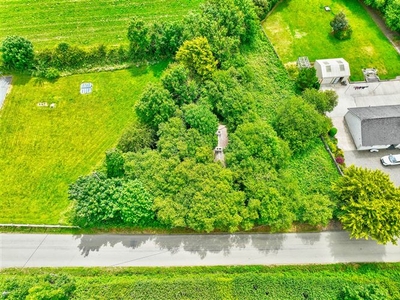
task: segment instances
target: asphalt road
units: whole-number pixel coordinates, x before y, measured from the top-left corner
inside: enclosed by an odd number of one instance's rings
[[[59,235],[37,234],[0,234],[1,268],[16,267],[49,267],[72,266],[187,266],[210,265],[272,265],[295,264],[324,264],[344,262],[400,262],[400,246],[389,245],[383,246],[371,240],[351,240],[346,232],[337,232],[274,234],[197,235]]]

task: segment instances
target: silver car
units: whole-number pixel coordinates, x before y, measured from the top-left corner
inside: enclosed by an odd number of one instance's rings
[[[381,159],[381,163],[385,166],[398,165],[400,165],[400,154],[394,154],[396,155],[390,154],[385,156],[384,155]]]

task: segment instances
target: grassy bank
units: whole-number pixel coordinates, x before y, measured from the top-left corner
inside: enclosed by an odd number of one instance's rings
[[[102,161],[105,151],[115,145],[126,125],[134,120],[133,105],[148,82],[156,81],[165,64],[160,64],[150,67],[137,68],[120,71],[77,75],[61,78],[55,82],[42,81],[36,78],[17,76],[13,77],[13,87],[0,114],[0,223],[66,223],[62,216],[69,204],[67,197],[67,186],[80,176],[86,174]],[[93,94],[80,95],[79,87],[82,82],[93,82]],[[37,106],[38,102],[56,103],[55,108]]]
[[[308,56],[311,62],[317,59],[344,57],[349,63],[351,70],[351,80],[363,80],[362,69],[373,67],[378,69],[380,77],[384,79],[393,78],[400,74],[400,57],[388,40],[362,6],[357,0],[346,1],[342,0],[335,1],[311,0],[293,0],[289,1],[282,1],[265,21],[263,26],[283,63],[295,62],[299,56]],[[330,22],[339,11],[344,12],[353,30],[353,34],[350,40],[340,41],[331,35]],[[331,12],[325,11],[324,6],[330,6]]]
[[[373,286],[384,294],[386,299],[400,299],[400,264],[336,264],[338,265],[284,266],[276,267],[254,266],[226,267],[140,268],[70,268],[12,269],[0,270],[0,290],[10,292],[9,296],[26,295],[31,287],[41,285],[43,288],[46,275],[56,277],[62,274],[73,280],[75,289],[70,298],[75,299],[211,299],[342,299],[343,288],[347,286],[354,290],[360,290]]]

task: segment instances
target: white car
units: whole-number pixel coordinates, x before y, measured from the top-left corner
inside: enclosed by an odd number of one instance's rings
[[[385,166],[396,165],[400,165],[400,154],[394,154],[396,155],[390,154],[386,156],[383,156],[381,159],[381,163]]]

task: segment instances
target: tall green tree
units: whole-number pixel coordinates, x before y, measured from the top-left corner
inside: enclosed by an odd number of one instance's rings
[[[149,48],[150,44],[149,30],[149,26],[141,19],[137,17],[133,17],[129,23],[127,37],[130,43],[130,48],[132,55],[137,56],[135,57],[141,58],[145,55]]]
[[[289,100],[285,101],[282,106],[278,110],[277,115],[273,125],[279,136],[289,143],[289,145],[293,152],[300,153],[306,149],[311,144],[314,139],[327,132],[330,126],[329,120],[324,116],[318,113],[312,105],[307,103],[301,97],[294,97]]]
[[[184,64],[194,75],[204,79],[211,77],[212,73],[215,72],[218,63],[215,59],[213,55],[209,44],[207,39],[203,37],[199,37],[189,41],[185,41],[178,51],[176,55],[176,60]]]
[[[140,99],[135,106],[135,110],[139,120],[153,129],[158,131],[158,126],[162,123],[167,121],[175,112],[178,107],[176,105],[170,94],[167,90],[162,87],[155,85],[149,85],[143,93]]]
[[[125,129],[118,143],[117,148],[123,152],[137,152],[143,149],[148,148],[154,148],[156,140],[156,135],[154,130],[148,126],[142,123],[136,122]]]
[[[200,134],[210,136],[215,135],[218,128],[218,120],[216,116],[211,112],[207,106],[194,104],[190,104],[183,107],[184,115],[184,119],[186,123],[190,128],[194,128],[198,130]]]
[[[255,113],[255,100],[252,95],[239,81],[237,72],[232,68],[225,70],[219,70],[213,74],[212,80],[205,82],[203,95],[207,102],[213,107],[213,111],[223,123],[227,125],[230,130],[234,130],[238,125],[244,122],[253,120],[256,118]]]
[[[338,96],[334,90],[329,90],[321,91],[314,89],[307,89],[302,93],[301,97],[307,102],[311,104],[315,107],[317,111],[323,114],[331,111],[335,108],[338,103]]]
[[[164,88],[167,89],[178,106],[194,102],[199,98],[199,88],[195,80],[190,77],[190,73],[189,69],[182,64],[171,64],[168,68],[163,74],[161,78],[162,83]]]
[[[379,170],[371,170],[359,167],[351,166],[345,170],[344,176],[332,187],[338,196],[341,213],[339,216],[344,228],[350,232],[350,236],[356,238],[371,238],[383,244],[390,242],[396,244],[397,240],[400,236],[400,190],[394,186],[388,175]]]
[[[106,152],[106,154],[105,163],[107,172],[107,176],[108,178],[117,177],[123,177],[124,173],[124,159],[120,150],[116,149],[111,149]]]
[[[8,36],[3,41],[1,45],[0,50],[2,53],[2,59],[4,67],[11,70],[16,70],[21,71],[31,69],[34,57],[34,52],[32,43],[28,40],[22,37],[18,36]]]
[[[241,168],[247,164],[246,160],[253,159],[261,159],[269,165],[269,169],[278,169],[285,166],[291,154],[291,152],[287,143],[279,138],[272,126],[265,121],[261,120],[254,121],[256,122],[243,123],[237,127],[234,133],[230,134],[229,142],[226,154],[227,166],[235,166]]]

